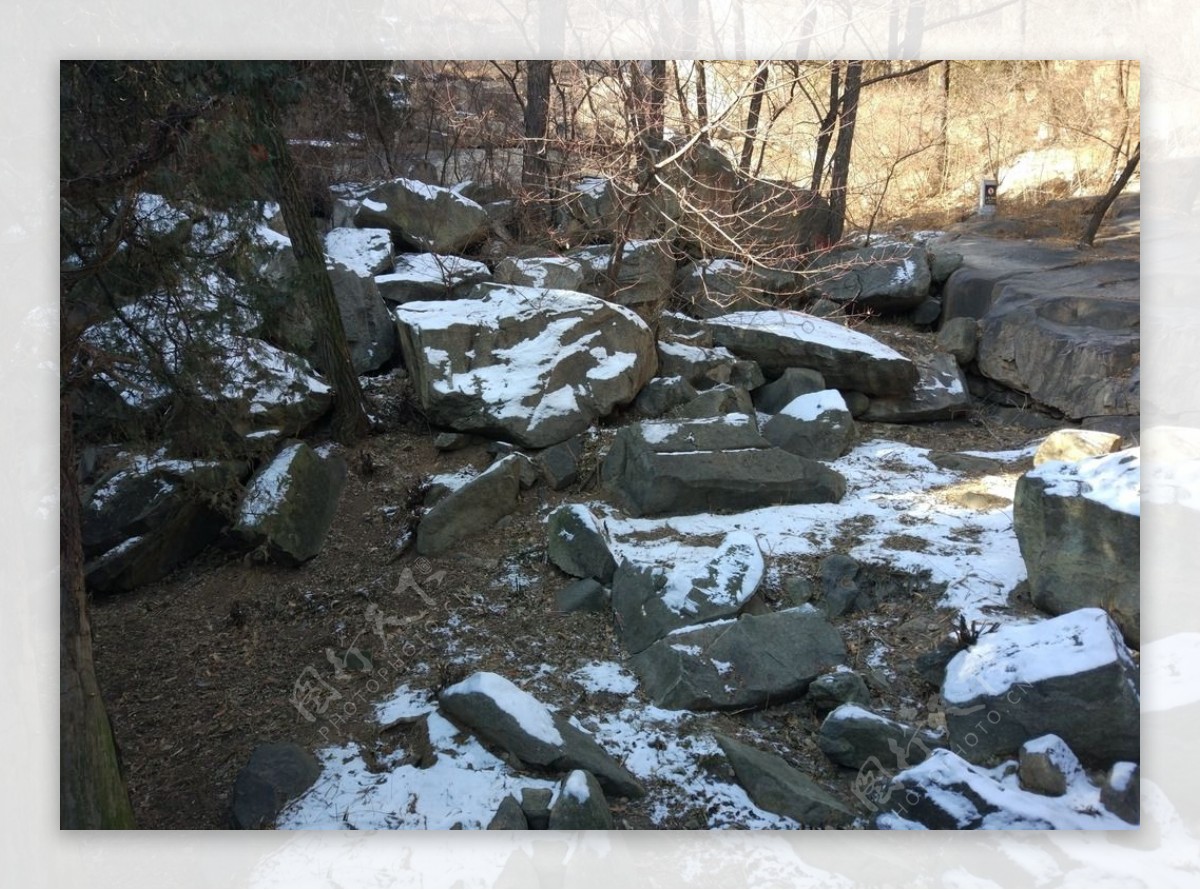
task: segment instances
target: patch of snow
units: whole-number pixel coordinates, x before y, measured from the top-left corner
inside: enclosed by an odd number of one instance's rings
[[[289,472],[293,461],[303,447],[303,443],[296,443],[284,449],[274,458],[270,464],[251,480],[239,511],[240,521],[247,526],[254,526],[264,517],[270,514],[283,500],[289,490],[291,479]]]
[[[982,636],[974,646],[955,655],[947,667],[942,696],[950,703],[965,703],[981,697],[1002,694],[1013,686],[1031,684],[1054,677],[1071,675],[1097,669],[1118,660],[1132,665],[1131,656],[1121,640],[1120,634],[1104,610],[1097,608],[1084,608],[1053,618],[1025,625],[1011,625]]]
[[[661,595],[663,604],[679,615],[696,613],[700,605],[697,599],[718,605],[735,606],[746,602],[756,591],[762,580],[765,568],[763,556],[754,535],[736,531],[729,534],[715,552],[702,550],[695,551],[694,555],[683,552],[672,563],[666,574],[666,582]]]
[[[384,726],[406,718],[415,718],[433,712],[436,708],[436,704],[427,690],[413,690],[406,684],[401,684],[388,699],[376,704],[374,711],[375,721]]]
[[[1118,792],[1123,792],[1128,789],[1138,769],[1138,764],[1125,761],[1116,763],[1112,766],[1109,777],[1109,783],[1114,790]]]
[[[341,228],[331,229],[325,236],[324,243],[327,260],[339,263],[361,277],[369,277],[380,272],[392,262],[392,242],[389,230],[377,228]]]
[[[583,803],[589,799],[590,793],[585,772],[581,770],[573,770],[569,775],[563,785],[562,794],[566,797],[572,798],[578,802]]]
[[[637,687],[637,679],[615,662],[589,662],[569,675],[589,693],[606,692],[623,695],[633,694]]]
[[[555,726],[549,710],[533,696],[522,690],[509,680],[495,673],[484,671],[473,674],[465,680],[446,689],[444,695],[477,693],[491,699],[499,709],[512,716],[526,733],[548,744],[558,746],[564,744],[561,735]]]
[[[780,412],[801,421],[815,421],[824,413],[832,411],[848,412],[844,399],[838,390],[825,390],[817,392],[798,396],[786,405]]]
[[[1115,511],[1140,516],[1140,448],[1135,447],[1110,454],[1085,458],[1078,461],[1049,461],[1031,471],[1028,476],[1047,481],[1046,495],[1065,497],[1083,497],[1106,506]]]

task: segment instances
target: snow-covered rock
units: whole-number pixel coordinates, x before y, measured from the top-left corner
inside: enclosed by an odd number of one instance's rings
[[[479,672],[443,690],[438,697],[441,710],[488,742],[503,748],[523,763],[553,771],[585,770],[593,774],[607,793],[627,797],[641,797],[645,791],[637,780],[598,745],[594,739],[506,678],[491,672]]]
[[[861,391],[869,396],[906,395],[916,386],[919,376],[917,366],[910,360],[871,337],[833,322],[793,310],[764,310],[726,314],[707,321],[715,342],[741,357],[756,361],[768,377],[778,377],[789,367],[811,368],[822,374],[827,386],[841,390]]]
[[[573,770],[561,783],[558,794],[550,810],[548,830],[610,830],[615,826],[603,792],[595,776],[584,770]]]
[[[856,427],[844,400],[838,390],[823,390],[797,397],[785,405],[762,426],[763,436],[774,445],[798,456],[819,460],[835,460],[847,452],[853,443]]]
[[[1026,741],[1048,734],[1058,735],[1085,763],[1107,766],[1117,760],[1138,760],[1140,703],[1136,666],[1115,625],[1102,609],[1087,608],[1029,625],[1007,626],[981,636],[974,645],[955,656],[947,667],[943,688],[951,748],[973,763],[983,763],[994,757],[1016,754]]]
[[[416,248],[441,253],[449,253],[461,250],[483,239],[489,229],[489,220],[482,206],[451,189],[424,183],[415,180],[400,178],[376,187],[362,198],[354,219],[359,228],[386,228]]]
[[[815,678],[845,659],[845,647],[839,632],[809,605],[775,612],[713,622],[677,630],[632,657],[629,662],[650,697],[659,707],[698,710],[747,708],[785,701],[800,695]]]
[[[753,393],[753,400],[757,410],[767,414],[775,414],[797,398],[802,396],[827,390],[824,379],[820,373],[806,368],[788,368],[778,378],[757,388]]]
[[[494,287],[478,299],[410,303],[395,309],[403,354],[420,402],[433,422],[454,429],[510,440],[525,447],[542,448],[570,438],[619,405],[629,403],[654,372],[656,363],[653,337],[646,325],[629,310],[579,293],[514,287]]]
[[[401,304],[418,301],[446,299],[461,295],[469,286],[489,280],[490,274],[485,264],[455,256],[432,253],[403,254],[396,258],[391,272],[376,275],[375,280],[381,296],[388,302]]]
[[[341,490],[346,478],[346,463],[338,456],[323,458],[301,441],[286,446],[265,466],[252,477],[246,488],[233,529],[249,546],[264,546],[273,559],[288,565],[297,565],[315,556],[319,551],[334,518]]]
[[[771,283],[768,277],[735,260],[719,258],[693,262],[680,269],[675,277],[675,292],[689,307],[694,314],[702,318],[720,315],[731,312],[757,309],[769,304],[768,290]]]
[[[914,764],[923,761],[939,741],[928,733],[872,712],[857,704],[846,702],[827,715],[818,732],[817,743],[823,753],[839,765],[857,769],[873,757],[884,763]]]
[[[838,502],[844,494],[846,481],[835,471],[820,463],[773,447],[758,433],[753,416],[733,413],[725,417],[686,421],[647,421],[620,429],[602,466],[602,479],[634,515],[671,515],[716,511],[733,511],[786,503]]]
[[[1025,790],[1052,796],[1061,796],[1084,770],[1074,753],[1066,743],[1056,735],[1049,734],[1026,742],[1020,749],[1018,759],[1018,775],[1021,787]]]
[[[1072,462],[1049,461],[1022,476],[1017,485],[1013,511],[1015,532],[1028,570],[1033,603],[1053,615],[1091,606],[1106,608],[1132,646],[1140,645],[1140,449],[1136,448]]]
[[[814,262],[810,270],[813,290],[824,298],[839,304],[854,303],[863,307],[888,312],[902,311],[914,308],[928,297],[931,278],[925,247],[918,245],[887,243],[845,251],[836,251],[823,255]]]
[[[361,374],[377,370],[392,360],[397,348],[396,328],[374,278],[363,268],[364,262],[358,262],[359,268],[354,268],[339,261],[329,261],[326,266],[338,305],[347,342],[355,371]]]
[[[590,578],[608,585],[612,580],[617,567],[606,536],[602,530],[599,521],[587,507],[577,504],[564,504],[551,513],[547,521],[548,544],[547,555],[551,562],[568,574],[580,578]]]
[[[949,419],[967,412],[972,405],[966,379],[955,358],[947,353],[936,353],[931,357],[918,361],[919,379],[908,394],[872,397],[866,410],[860,415],[860,419],[873,422],[896,423],[922,422]]]
[[[327,260],[341,265],[360,277],[369,277],[383,273],[391,267],[394,261],[394,250],[390,232],[381,228],[356,228],[341,227],[332,229],[325,235],[324,244]]]
[[[714,550],[693,561],[682,556],[666,566],[638,565],[626,559],[620,566],[612,580],[612,601],[619,639],[630,653],[639,652],[676,629],[736,615],[757,592],[765,571],[764,559],[754,536],[734,531]]]
[[[527,258],[506,257],[496,265],[495,278],[498,283],[566,290],[580,290],[584,282],[584,269],[580,261],[567,257],[549,257]]]

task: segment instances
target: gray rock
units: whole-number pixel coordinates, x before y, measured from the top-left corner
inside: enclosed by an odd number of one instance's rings
[[[755,407],[763,413],[775,414],[798,397],[822,391],[827,389],[824,379],[818,372],[805,368],[788,368],[776,379],[756,389],[752,394]]]
[[[270,743],[259,745],[254,749],[246,766],[239,771],[234,784],[231,811],[232,828],[246,830],[257,830],[271,827],[275,819],[286,805],[309,789],[316,781],[321,771],[320,765],[308,751],[292,743]]]
[[[813,780],[778,756],[738,742],[726,736],[717,735],[716,740],[724,752],[740,784],[755,804],[763,809],[794,819],[805,827],[834,827],[844,825],[852,820],[854,814],[845,803],[816,784]]]
[[[649,418],[658,418],[679,407],[693,400],[699,394],[694,386],[681,376],[655,377],[645,385],[633,403],[633,408],[639,415]]]
[[[628,560],[623,561],[613,578],[612,601],[619,639],[630,654],[640,652],[672,631],[684,627],[736,615],[757,592],[765,570],[763,558],[755,537],[743,532],[731,532],[713,553],[707,564],[682,563],[663,568],[637,565]]]
[[[592,578],[604,584],[611,583],[617,567],[606,537],[594,515],[587,507],[580,505],[563,505],[551,513],[547,522],[548,544],[548,559],[567,574],[580,578]]]
[[[962,254],[952,250],[932,249],[927,252],[930,269],[931,283],[936,286],[942,286],[956,270],[963,265],[964,259]]]
[[[914,325],[922,327],[931,327],[936,324],[941,315],[942,305],[939,300],[931,299],[927,299],[921,303],[913,310],[912,317],[912,321]]]
[[[839,668],[833,672],[817,677],[808,688],[807,698],[817,710],[824,712],[832,711],[840,705],[849,703],[866,706],[870,704],[870,693],[862,676],[856,672],[847,668]]]
[[[708,322],[715,341],[739,357],[756,361],[768,377],[779,377],[789,367],[803,367],[815,370],[822,374],[828,387],[844,390],[857,390],[871,396],[909,394],[918,381],[918,368],[912,361],[868,336],[829,321],[789,309],[734,313],[717,317]]]
[[[548,830],[552,799],[554,795],[552,790],[545,788],[522,788],[520,806],[528,823],[529,828],[537,830]]]
[[[1140,767],[1135,763],[1122,761],[1112,766],[1101,789],[1100,801],[1103,806],[1123,820],[1134,825],[1140,824]]]
[[[872,758],[890,768],[904,769],[913,764],[923,761],[937,744],[937,738],[909,726],[873,713],[857,704],[847,703],[839,706],[826,717],[819,730],[817,741],[819,747],[830,759],[841,766],[859,769]]]
[[[488,216],[480,205],[450,189],[406,179],[397,179],[379,186],[364,196],[355,215],[355,224],[360,228],[376,227],[389,229],[395,235],[417,248],[438,253],[451,253],[462,250],[483,239],[490,228]]]
[[[440,451],[449,452],[460,450],[478,442],[478,437],[463,433],[441,432],[434,437],[433,443],[435,448]]]
[[[986,636],[986,645],[977,645],[957,654],[948,666],[943,687],[950,747],[972,763],[985,763],[996,757],[1014,755],[1027,740],[1049,734],[1058,735],[1085,764],[1106,766],[1117,760],[1138,760],[1140,702],[1137,685],[1137,669],[1114,624],[1101,609],[1086,608],[1032,625],[1003,627]]]
[[[983,376],[1031,397],[1074,420],[1109,415],[1133,416],[1140,413],[1140,266],[1136,261],[1111,261],[1010,278],[997,286],[994,303],[981,322],[977,366]]]
[[[608,793],[625,797],[641,797],[645,792],[638,781],[599,746],[591,736],[576,728],[560,715],[553,714],[535,698],[517,687],[509,680],[491,672],[479,672],[459,683],[442,690],[438,698],[441,710],[488,742],[504,749],[524,764],[556,772],[580,769],[590,771]]]
[[[335,294],[355,371],[361,374],[379,369],[393,359],[397,348],[396,327],[380,294],[374,278],[367,274],[362,274],[339,262],[327,263],[327,269]]]
[[[555,603],[556,610],[563,613],[584,612],[600,613],[608,611],[611,606],[610,592],[594,578],[582,578],[568,585],[556,594]]]
[[[1107,610],[1132,646],[1140,646],[1140,448],[1071,463],[1049,462],[1023,475],[1017,482],[1013,511],[1014,528],[1028,572],[1033,604],[1052,614],[1062,614],[1087,606],[1099,606]]]
[[[1022,745],[1018,757],[1018,776],[1021,787],[1025,790],[1048,796],[1060,796],[1065,794],[1070,783],[1084,771],[1075,755],[1062,739],[1054,735],[1047,735],[1029,741]]]
[[[293,443],[283,448],[270,463],[258,471],[249,482],[232,531],[250,546],[264,546],[273,559],[286,565],[298,565],[317,555],[332,523],[347,472],[345,462],[339,457],[322,458],[304,443]]]
[[[658,331],[664,342],[672,342],[704,348],[713,348],[711,332],[704,322],[684,314],[671,311],[664,311],[659,318]]]
[[[856,419],[862,418],[870,408],[871,400],[868,396],[863,393],[855,391],[847,391],[843,393],[843,398],[853,418]]]
[[[754,408],[749,392],[740,387],[724,384],[718,384],[699,394],[686,403],[671,410],[668,416],[672,418],[691,419],[716,418],[731,414],[753,414]]]
[[[1052,433],[1039,446],[1033,457],[1033,463],[1036,468],[1049,461],[1063,461],[1074,462],[1090,457],[1102,456],[1120,450],[1121,436],[1096,430],[1062,429]]]
[[[822,597],[821,608],[828,618],[840,617],[855,610],[860,590],[857,581],[861,567],[857,560],[842,554],[834,554],[822,560],[820,568]]]
[[[979,321],[971,316],[961,316],[945,321],[937,335],[937,346],[940,351],[952,355],[961,367],[966,367],[976,359],[979,331]]]
[[[873,422],[898,423],[919,422],[948,419],[967,413],[972,403],[966,380],[955,358],[947,353],[937,353],[931,357],[917,362],[921,377],[912,390],[904,396],[892,395],[872,398],[866,411],[861,414],[860,419]]]
[[[534,459],[534,463],[541,476],[552,490],[558,491],[568,488],[579,480],[579,464],[583,451],[583,441],[577,437],[565,442],[554,445],[539,452]]]
[[[668,242],[656,239],[625,242],[615,281],[609,274],[613,245],[600,245],[570,251],[568,256],[580,262],[583,269],[584,280],[578,290],[623,305],[635,305],[644,303],[665,301],[670,295],[674,272],[674,262]]]
[[[995,474],[1002,471],[1004,465],[999,461],[991,458],[954,452],[929,451],[926,456],[927,460],[939,468],[978,476]]]
[[[480,298],[406,304],[395,310],[403,355],[419,400],[433,423],[453,429],[513,441],[526,448],[543,448],[571,438],[620,405],[629,403],[654,374],[656,363],[653,336],[645,324],[630,311],[579,293],[508,286],[490,289]]]
[[[495,280],[501,283],[553,289],[572,290],[579,290],[584,282],[584,272],[582,264],[577,260],[565,257],[516,258],[507,256],[496,265]]]
[[[411,302],[449,299],[462,296],[474,285],[489,281],[490,274],[485,264],[455,256],[430,253],[400,255],[396,258],[393,271],[375,276],[375,282],[381,297],[389,303],[405,304]]]
[[[712,348],[677,342],[660,342],[658,346],[659,372],[665,377],[680,377],[695,387],[704,388],[717,384],[726,384],[731,381],[734,369],[739,359],[730,352],[722,348]]]
[[[712,317],[734,311],[762,308],[770,303],[765,293],[768,284],[756,270],[734,260],[720,258],[696,261],[680,269],[675,277],[675,293],[700,318]]]
[[[813,316],[824,319],[833,319],[842,317],[847,313],[844,306],[823,297],[820,297],[812,302],[807,308],[806,311]]]
[[[757,363],[751,360],[739,359],[733,363],[730,371],[729,384],[751,392],[762,386],[765,382],[765,377]]]
[[[821,256],[811,266],[811,287],[820,296],[837,304],[854,303],[865,308],[888,312],[905,311],[917,307],[928,297],[931,280],[925,248],[919,245],[892,243],[854,249],[834,251]]]
[[[437,502],[422,517],[418,526],[416,544],[418,553],[428,556],[441,554],[470,537],[493,527],[497,521],[513,512],[518,506],[523,465],[528,463],[524,457],[514,454],[499,460],[478,475]]]
[[[798,396],[782,408],[762,426],[763,436],[774,445],[796,455],[817,460],[836,460],[849,450],[855,438],[856,430],[853,418],[842,397],[835,389]]]
[[[573,770],[562,782],[558,796],[550,810],[548,826],[549,830],[611,830],[614,825],[603,791],[595,776],[584,770]]]
[[[793,576],[785,579],[783,587],[790,605],[799,606],[808,603],[813,599],[815,593],[812,583],[806,578],[798,576]]]
[[[710,623],[669,635],[630,659],[630,664],[641,680],[647,693],[659,707],[694,710],[737,709],[782,702],[802,695],[814,678],[845,659],[845,648],[839,632],[809,605],[772,613]]]
[[[1025,274],[1039,274],[1076,265],[1079,261],[1079,252],[1070,248],[1053,247],[1037,243],[967,234],[953,233],[929,243],[928,252],[936,257],[948,253],[957,253],[963,257],[962,265],[947,277],[942,289],[943,317],[946,321],[959,317],[982,319],[994,305],[996,288],[1008,278]]]
[[[755,428],[753,418],[744,414],[706,421],[648,421],[620,429],[602,465],[601,476],[606,486],[619,497],[633,515],[655,515],[744,510],[783,503],[837,502],[845,492],[845,478],[823,464],[771,447]]]
[[[530,828],[521,806],[512,795],[506,795],[499,805],[495,814],[487,826],[487,830],[526,830]]]

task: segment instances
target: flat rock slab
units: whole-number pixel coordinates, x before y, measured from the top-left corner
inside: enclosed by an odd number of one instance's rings
[[[629,653],[639,652],[676,629],[737,614],[756,593],[763,578],[765,564],[755,536],[742,532],[731,532],[706,559],[680,560],[669,566],[641,566],[625,560],[613,577],[612,602],[619,637]]]
[[[769,378],[779,377],[789,367],[809,368],[822,374],[827,386],[841,390],[856,390],[871,396],[908,394],[918,381],[918,369],[911,360],[869,336],[824,319],[791,310],[764,310],[733,313],[713,318],[707,322],[715,341],[740,357],[756,361]]]
[[[809,777],[786,762],[782,757],[741,743],[726,736],[717,735],[716,739],[733,769],[738,782],[745,790],[755,804],[763,809],[794,819],[804,827],[835,827],[847,824],[853,817],[853,813],[845,803],[819,786]]]
[[[639,782],[588,735],[575,727],[566,719],[549,711],[545,705],[504,677],[490,672],[479,672],[439,693],[439,706],[448,715],[487,741],[504,749],[524,764],[554,772],[585,770],[591,773],[608,793],[625,797],[641,797],[645,792]]]
[[[981,637],[975,645],[955,656],[947,667],[942,692],[946,705],[950,748],[973,763],[984,763],[996,757],[1015,755],[1026,741],[1048,734],[1058,735],[1086,764],[1106,767],[1119,760],[1138,760],[1140,707],[1137,668],[1116,627],[1102,609],[1087,608],[1030,625],[1004,627]]]
[[[845,659],[845,647],[839,632],[812,606],[803,606],[781,611],[711,623],[674,632],[630,659],[631,668],[638,674],[648,694],[659,707],[698,710],[739,709],[784,701],[801,695],[815,678]]]
[[[491,275],[485,264],[455,256],[430,253],[398,255],[391,271],[374,277],[381,297],[391,303],[403,304],[412,302],[448,299],[461,294],[472,285],[488,281]]]
[[[632,311],[577,292],[494,285],[477,298],[404,304],[395,310],[403,355],[421,404],[434,423],[462,432],[470,432],[514,442],[524,447],[543,448],[569,439],[618,406],[630,402],[655,372],[656,356],[653,334]]]
[[[1042,464],[1018,479],[1013,508],[1015,534],[1028,570],[1033,603],[1045,611],[1058,615],[1088,606],[1105,607],[1132,646],[1140,646],[1140,447],[1071,462],[1051,461]]]
[[[759,433],[751,416],[736,414],[721,418],[680,422],[648,421],[619,430],[601,468],[601,479],[633,515],[668,515],[745,510],[785,503],[826,503],[839,501],[845,492],[845,478],[825,465],[771,446]]]
[[[951,233],[929,242],[930,253],[954,252],[962,256],[962,265],[949,276],[943,287],[943,323],[957,317],[983,318],[992,307],[996,285],[1011,276],[1069,267],[1079,263],[1080,255],[1076,249],[970,234]]]

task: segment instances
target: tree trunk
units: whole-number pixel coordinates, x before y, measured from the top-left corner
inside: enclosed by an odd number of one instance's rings
[[[830,63],[830,80],[828,110],[821,123],[818,134],[811,181],[811,191],[818,194],[822,187],[826,158],[835,127],[840,101],[840,65],[836,61]]]
[[[935,124],[936,132],[934,148],[933,174],[931,178],[929,192],[930,196],[940,195],[945,188],[948,176],[949,139],[948,134],[950,83],[950,63],[947,59],[936,68],[935,82],[938,93],[935,116]]]
[[[298,172],[274,108],[262,108],[263,135],[267,143],[269,161],[279,189],[279,202],[302,280],[310,297],[316,338],[314,362],[332,384],[334,400],[331,432],[335,439],[344,444],[353,444],[366,435],[370,427],[357,374],[353,366],[339,306],[326,268],[324,250],[300,188]]]
[[[758,129],[764,93],[766,88],[769,75],[769,65],[764,61],[757,70],[752,90],[751,101],[747,117],[746,130],[739,165],[739,169],[744,173],[748,172],[753,158],[754,147]]]
[[[695,64],[696,82],[696,97],[697,123],[699,131],[699,141],[706,146],[710,141],[708,129],[709,118],[707,94],[707,83],[705,62],[697,60]]]
[[[90,625],[87,613],[80,520],[80,503],[69,388],[60,398],[60,829],[126,829],[135,827],[131,805],[119,765],[114,737],[95,673]],[[73,345],[62,352],[63,374],[68,374],[73,360]]]
[[[1093,211],[1087,227],[1080,241],[1079,246],[1091,247],[1104,217],[1109,208],[1128,182],[1140,161],[1140,141],[1127,162],[1121,174],[1101,199]]]
[[[844,231],[847,202],[848,179],[862,70],[862,61],[850,61],[847,66],[845,86],[841,100],[838,124],[838,133],[832,159],[829,199],[831,213],[829,238],[830,244],[835,244],[841,240]]]
[[[654,139],[661,141],[665,134],[665,103],[667,78],[666,73],[666,60],[650,60],[650,70],[648,104],[648,135]]]
[[[549,113],[552,61],[532,60],[527,62],[522,179],[527,203],[525,223],[527,240],[543,236],[549,227],[548,198],[549,170],[546,139]]]

